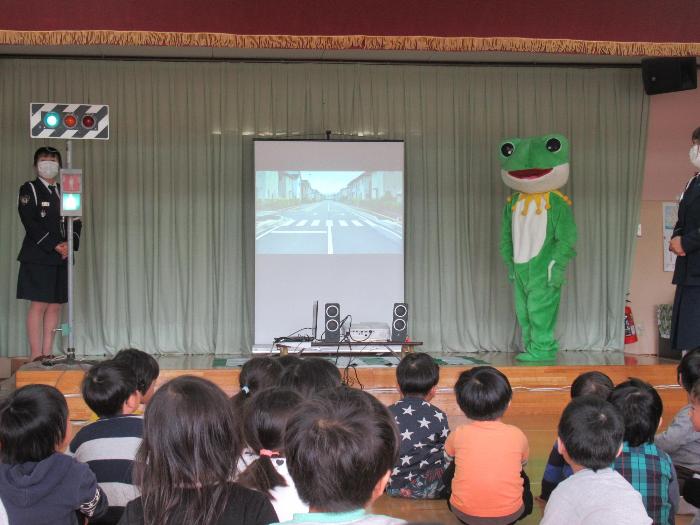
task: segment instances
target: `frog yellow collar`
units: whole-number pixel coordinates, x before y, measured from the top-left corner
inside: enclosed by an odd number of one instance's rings
[[[514,213],[516,209],[518,202],[524,201],[522,212],[522,215],[526,216],[530,208],[530,204],[534,202],[535,204],[535,213],[539,215],[542,213],[542,206],[544,203],[544,209],[550,209],[550,195],[554,194],[558,196],[569,205],[571,206],[572,202],[570,198],[556,189],[555,191],[539,193],[519,193],[518,198],[514,204],[511,197],[508,198],[508,202],[512,204],[511,209]]]

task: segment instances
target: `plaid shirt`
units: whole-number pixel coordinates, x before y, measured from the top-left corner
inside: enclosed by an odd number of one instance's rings
[[[675,525],[675,513],[669,492],[669,488],[672,482],[677,483],[671,460],[668,454],[658,449],[654,443],[646,443],[636,447],[630,447],[628,442],[624,442],[622,453],[616,458],[613,469],[623,476],[641,495],[648,514],[653,520],[654,525]]]

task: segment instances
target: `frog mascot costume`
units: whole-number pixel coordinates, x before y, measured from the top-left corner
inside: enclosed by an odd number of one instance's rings
[[[537,137],[508,139],[502,142],[499,151],[502,181],[516,192],[509,198],[504,210],[500,250],[507,266],[509,279],[514,284],[516,316],[522,331],[524,352],[517,355],[518,361],[533,362],[555,360],[558,344],[554,337],[560,298],[560,288],[564,282],[567,265],[574,256],[577,233],[569,198],[557,190],[566,184],[569,176],[569,141],[558,133]]]

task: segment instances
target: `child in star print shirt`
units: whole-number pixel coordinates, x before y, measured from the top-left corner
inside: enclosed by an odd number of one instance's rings
[[[397,379],[402,399],[389,407],[399,428],[400,438],[400,448],[399,459],[393,470],[386,492],[391,496],[418,499],[435,499],[445,497],[445,486],[442,478],[447,466],[444,454],[444,445],[449,432],[447,417],[444,412],[429,402],[434,397],[439,379],[439,367],[431,357],[423,352],[406,355],[397,368]]]

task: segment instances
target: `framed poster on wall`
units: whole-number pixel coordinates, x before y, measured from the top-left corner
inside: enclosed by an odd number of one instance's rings
[[[668,248],[678,216],[678,202],[662,202],[663,212],[663,243],[662,247],[664,266],[664,272],[673,272],[675,267],[676,255],[667,249]]]

